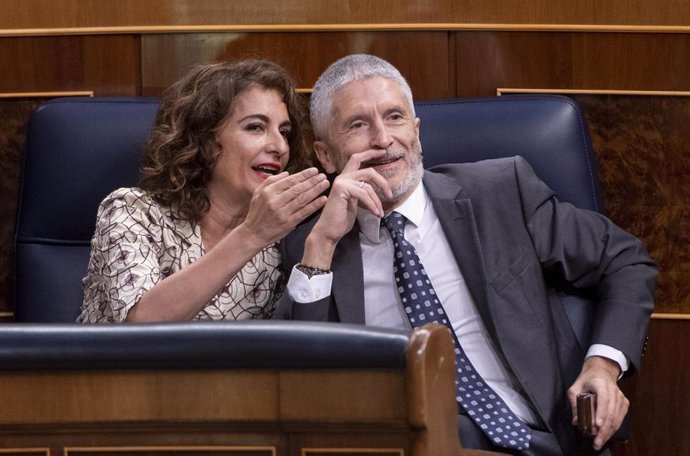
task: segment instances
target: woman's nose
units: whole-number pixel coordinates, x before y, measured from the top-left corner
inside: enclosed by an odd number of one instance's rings
[[[276,130],[271,133],[270,138],[269,147],[271,150],[279,155],[283,155],[289,152],[289,148],[288,139],[286,135],[282,131]]]

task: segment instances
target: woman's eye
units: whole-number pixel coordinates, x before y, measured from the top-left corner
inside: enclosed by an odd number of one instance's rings
[[[249,124],[244,128],[248,131],[253,131],[251,132],[258,131],[262,131],[263,129],[263,125],[259,124]]]
[[[288,138],[290,136],[291,130],[289,129],[282,129],[281,128],[280,133],[284,138]]]

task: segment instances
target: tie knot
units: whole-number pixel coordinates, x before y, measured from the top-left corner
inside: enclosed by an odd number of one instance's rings
[[[404,237],[404,230],[406,219],[403,215],[399,213],[394,211],[392,212],[381,220],[381,224],[393,235],[398,234]]]

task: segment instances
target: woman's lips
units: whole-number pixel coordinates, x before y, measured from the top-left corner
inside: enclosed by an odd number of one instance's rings
[[[281,168],[279,165],[270,163],[265,163],[263,164],[257,165],[251,168],[263,179],[265,179],[280,172]]]

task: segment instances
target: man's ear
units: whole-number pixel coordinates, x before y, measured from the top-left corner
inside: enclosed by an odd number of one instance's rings
[[[335,160],[334,160],[330,149],[324,141],[320,141],[316,140],[313,144],[314,151],[319,161],[326,172],[326,173],[331,174],[335,173],[337,170]]]

